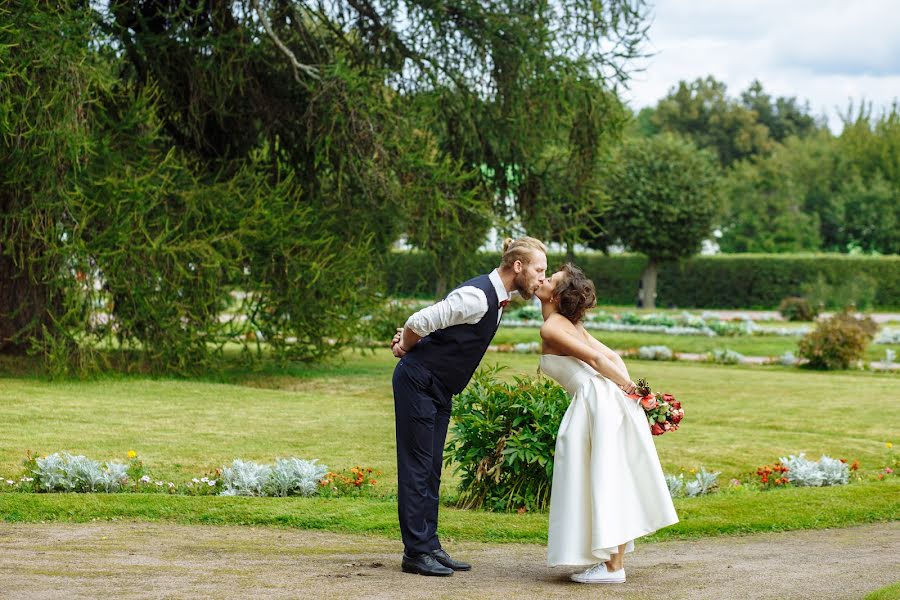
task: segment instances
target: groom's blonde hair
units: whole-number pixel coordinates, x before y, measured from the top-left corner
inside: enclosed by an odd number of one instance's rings
[[[503,248],[503,254],[501,264],[502,267],[511,268],[516,261],[520,261],[524,264],[529,264],[536,250],[546,255],[546,246],[540,241],[532,237],[525,236],[515,239],[508,238],[504,241]]]

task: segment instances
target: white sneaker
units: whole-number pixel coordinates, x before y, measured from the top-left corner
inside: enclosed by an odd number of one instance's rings
[[[618,570],[613,572],[608,571],[605,563],[599,563],[582,572],[570,575],[570,580],[580,583],[603,583],[608,584],[621,583],[625,583],[626,579],[624,568]]]

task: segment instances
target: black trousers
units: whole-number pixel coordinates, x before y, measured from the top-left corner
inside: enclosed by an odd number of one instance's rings
[[[393,380],[395,412],[398,477],[398,514],[403,543],[406,554],[429,553],[441,548],[437,535],[440,480],[444,446],[451,412],[452,398],[440,382],[423,367],[405,358],[400,360],[394,371]]]

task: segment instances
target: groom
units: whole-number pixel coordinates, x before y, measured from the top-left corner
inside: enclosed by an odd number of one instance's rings
[[[514,290],[528,300],[544,280],[547,266],[546,247],[533,237],[505,241],[501,266],[488,274],[479,276],[464,283],[449,293],[445,299],[412,315],[391,342],[394,357],[400,358],[393,375],[398,465],[398,513],[404,549],[402,568],[403,572],[437,576],[452,575],[454,570],[465,571],[471,569],[471,565],[452,559],[442,548],[437,536],[440,479],[444,447],[451,411],[451,398],[465,388],[497,331],[503,308]]]

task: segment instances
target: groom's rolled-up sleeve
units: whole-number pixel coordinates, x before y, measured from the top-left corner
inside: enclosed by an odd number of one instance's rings
[[[465,286],[452,291],[444,300],[423,309],[410,316],[405,325],[420,337],[424,337],[435,331],[460,324],[477,324],[487,312],[487,300],[484,292],[478,288],[471,286]]]

